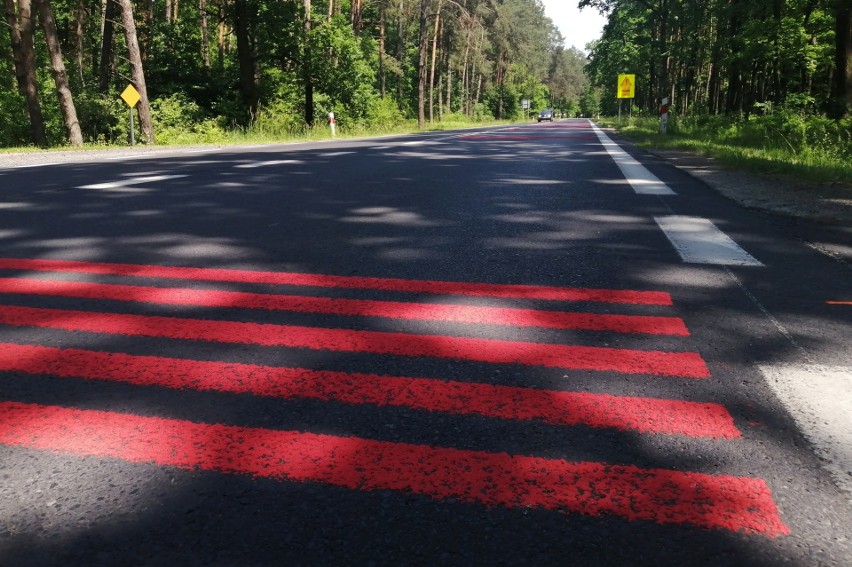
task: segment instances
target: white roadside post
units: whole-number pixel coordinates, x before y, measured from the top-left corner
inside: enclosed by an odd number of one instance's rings
[[[336,137],[336,135],[335,116],[333,112],[329,112],[328,117],[331,133],[332,137]]]
[[[666,134],[668,125],[669,97],[662,98],[660,109],[661,119],[661,123],[660,130],[662,134]]]

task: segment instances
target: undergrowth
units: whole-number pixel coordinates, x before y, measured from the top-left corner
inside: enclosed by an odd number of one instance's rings
[[[833,182],[852,186],[852,119],[837,121],[818,116],[783,110],[775,110],[764,114],[741,118],[702,115],[670,118],[668,134],[661,134],[659,117],[638,116],[627,119],[608,118],[597,120],[600,124],[613,127],[643,148],[664,148],[688,150],[716,158],[720,163],[756,173],[784,175],[815,182]]]

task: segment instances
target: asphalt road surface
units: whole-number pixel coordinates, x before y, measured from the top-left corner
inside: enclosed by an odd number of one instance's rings
[[[746,211],[676,169],[615,144],[585,120],[362,140],[80,158],[75,161],[0,171],[0,565],[850,565],[852,556],[849,480],[842,460],[844,404],[822,411],[849,391],[852,273],[846,265],[785,234],[778,220]],[[783,386],[835,379],[836,394],[817,386],[810,425]]]

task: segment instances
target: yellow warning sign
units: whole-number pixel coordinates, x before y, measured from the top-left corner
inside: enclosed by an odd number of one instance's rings
[[[120,95],[129,107],[132,108],[137,104],[141,97],[141,96],[131,83]]]
[[[617,98],[621,99],[625,98],[630,99],[634,98],[635,94],[635,74],[623,74],[618,76]]]

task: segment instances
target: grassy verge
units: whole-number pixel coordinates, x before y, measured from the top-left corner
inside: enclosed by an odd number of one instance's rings
[[[263,128],[237,129],[224,131],[218,129],[212,132],[199,132],[190,130],[168,129],[154,132],[158,137],[156,147],[165,147],[220,145],[247,145],[323,141],[332,139],[330,128],[326,124],[309,129],[292,132],[271,131]],[[466,121],[454,119],[426,125],[424,130],[419,129],[415,120],[406,121],[389,126],[368,128],[364,127],[349,128],[339,127],[336,133],[336,139],[344,139],[409,134],[421,132],[442,131],[500,125],[510,123],[506,121]],[[44,149],[32,146],[20,147],[0,148],[0,153],[11,153],[57,151],[71,151],[75,149],[67,146]],[[110,144],[86,144],[82,149],[89,150],[127,148],[130,142]]]
[[[799,180],[820,183],[838,183],[852,188],[852,121],[835,122],[820,118],[781,113],[774,115],[756,117],[749,120],[734,120],[723,117],[671,120],[668,134],[664,135],[659,132],[659,119],[655,117],[634,117],[629,119],[605,118],[597,120],[600,125],[612,127],[643,149],[680,149],[715,158],[723,165],[757,174],[786,176]]]

